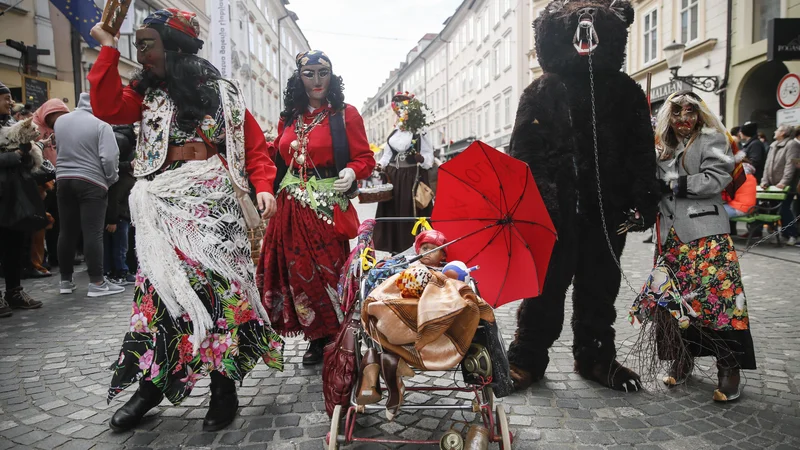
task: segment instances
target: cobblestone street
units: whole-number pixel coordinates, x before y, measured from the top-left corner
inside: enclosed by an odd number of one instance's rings
[[[322,401],[320,368],[304,369],[300,363],[306,344],[298,339],[287,340],[285,372],[277,373],[260,364],[239,389],[240,415],[228,429],[214,434],[200,430],[209,400],[207,377],[179,408],[164,401],[133,432],[111,433],[107,423],[113,412],[129,398],[132,388],[107,405],[106,396],[111,373],[106,370],[118,354],[121,338],[127,330],[133,286],[128,286],[124,294],[98,299],[86,298],[87,278],[84,265],[76,275],[78,289],[74,295],[58,295],[57,277],[25,282],[25,289],[45,304],[42,309],[29,311],[15,310],[12,318],[0,319],[0,448],[82,449],[131,448],[229,448],[320,449],[330,425]],[[617,448],[696,450],[709,448],[740,449],[800,449],[800,326],[800,249],[778,249],[767,243],[741,260],[759,366],[757,371],[747,372],[743,397],[736,403],[722,406],[710,400],[717,380],[712,359],[705,358],[689,385],[668,392],[652,384],[646,392],[628,394],[611,391],[572,373],[570,314],[566,318],[564,332],[551,351],[551,363],[545,380],[526,392],[501,399],[511,421],[516,449]],[[456,421],[474,420],[472,413],[428,411],[418,414],[402,413],[390,424],[381,413],[360,418],[360,435],[424,439],[436,438]],[[638,286],[651,266],[652,250],[640,234],[631,235],[622,264],[631,283]],[[632,293],[624,286],[618,299],[617,339],[621,359],[629,351],[637,332],[625,320]],[[507,305],[496,311],[508,343],[514,330],[516,304]],[[416,393],[412,400],[447,405],[465,394],[447,398]],[[434,383],[437,374],[426,373],[411,381]],[[360,207],[362,220],[373,211]]]

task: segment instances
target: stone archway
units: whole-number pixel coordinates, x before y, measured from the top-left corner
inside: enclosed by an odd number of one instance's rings
[[[751,121],[758,123],[759,131],[771,136],[776,127],[776,114],[780,107],[776,98],[776,89],[781,78],[789,72],[786,66],[782,62],[773,61],[760,64],[751,69],[744,78],[739,91],[737,109],[740,123]]]

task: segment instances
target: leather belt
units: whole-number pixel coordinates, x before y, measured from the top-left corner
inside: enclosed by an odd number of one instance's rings
[[[178,161],[207,160],[218,153],[215,149],[210,149],[204,142],[188,142],[181,146],[169,146],[167,152],[166,163],[170,163]]]

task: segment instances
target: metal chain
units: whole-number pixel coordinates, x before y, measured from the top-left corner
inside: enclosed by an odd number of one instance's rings
[[[590,51],[588,58],[590,84],[591,102],[592,122],[593,144],[597,190],[602,226],[611,256],[618,268],[622,277],[627,285],[634,295],[639,295],[639,291],[634,288],[628,279],[615,252],[609,236],[605,215],[603,200],[600,171],[598,145],[595,94],[595,89],[593,71],[593,63],[592,54]]]
[[[752,249],[776,236],[780,233],[792,226],[793,226],[800,220],[800,216],[798,216],[788,224],[784,226],[779,227],[772,233],[764,237],[752,245],[746,248],[742,253],[738,255],[738,259],[740,260],[749,253]]]

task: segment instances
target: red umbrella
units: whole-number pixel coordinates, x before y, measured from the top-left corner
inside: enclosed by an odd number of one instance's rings
[[[519,299],[538,296],[541,292],[550,258],[557,236],[555,229],[527,164],[511,157],[479,141],[475,141],[463,152],[440,167],[438,177],[438,190],[432,217],[435,227],[453,241],[447,248],[448,261],[461,260],[469,266],[479,265],[480,269],[471,274],[478,282],[482,297],[494,307]]]

